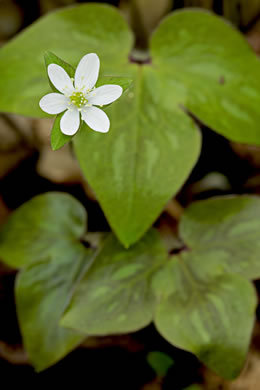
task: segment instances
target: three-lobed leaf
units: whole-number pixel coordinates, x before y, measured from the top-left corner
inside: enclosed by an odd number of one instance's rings
[[[242,369],[246,356],[254,322],[254,315],[257,302],[253,286],[247,279],[259,279],[260,271],[259,257],[260,253],[259,243],[260,239],[259,219],[260,209],[260,199],[253,196],[228,197],[216,198],[195,202],[185,210],[180,223],[180,236],[184,242],[185,248],[180,254],[173,256],[170,262],[155,275],[152,285],[158,300],[155,317],[155,323],[159,331],[168,341],[177,346],[193,353],[209,367],[225,378],[232,379],[236,377]]]

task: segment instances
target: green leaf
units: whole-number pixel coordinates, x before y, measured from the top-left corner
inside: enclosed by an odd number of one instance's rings
[[[0,233],[0,257],[10,266],[24,269],[19,273],[16,281],[15,290],[18,318],[25,347],[30,359],[36,370],[40,371],[52,365],[67,354],[85,338],[84,334],[59,327],[59,321],[70,300],[71,296],[80,277],[90,266],[94,258],[92,250],[86,250],[79,240],[85,231],[86,225],[86,211],[79,202],[71,196],[63,193],[47,193],[35,197],[16,210],[10,217]]]
[[[210,368],[218,374],[228,379],[234,379],[240,372],[244,364],[246,356],[254,322],[254,315],[257,303],[255,290],[251,283],[238,275],[229,274],[206,277],[198,266],[194,263],[193,252],[188,252],[184,255],[175,256],[165,269],[161,272],[167,273],[167,278],[172,277],[172,291],[162,291],[155,315],[155,323],[158,330],[169,342],[178,347],[193,353]],[[207,261],[206,254],[203,260]]]
[[[51,61],[58,56],[75,67],[83,55],[92,52],[97,53],[101,61],[101,73],[107,74],[111,76],[121,76],[126,77],[125,66],[127,62],[127,58],[133,43],[133,38],[124,19],[115,8],[108,5],[88,4],[83,4],[53,12],[43,17],[3,47],[0,51],[0,88],[1,92],[0,99],[0,110],[2,111],[37,117],[47,117],[46,113],[41,111],[38,104],[41,97],[49,92],[48,81],[44,67],[43,55],[47,52],[45,59]],[[64,62],[59,64],[63,66]]]
[[[112,235],[108,237],[96,258],[94,264],[85,274],[78,285],[69,307],[66,311],[60,325],[93,335],[102,335],[131,332],[139,329],[149,324],[152,320],[155,303],[155,298],[150,288],[150,284],[152,276],[156,271],[166,260],[166,253],[158,235],[155,231],[150,231],[140,242],[128,250],[124,249]]]
[[[59,321],[65,309],[68,304],[73,290],[83,270],[90,265],[93,255],[92,251],[88,251],[80,244],[77,245],[70,243],[67,248],[41,261],[26,268],[20,272],[16,281],[15,291],[18,317],[25,347],[31,361],[37,371],[42,371],[55,363],[66,355],[80,343],[87,335],[59,327]]]
[[[215,198],[203,201],[196,202],[186,209],[180,224],[180,234],[185,243],[196,252],[197,260],[196,262],[198,267],[211,268],[219,269],[223,272],[234,272],[251,279],[256,279],[260,277],[260,265],[259,261],[260,249],[260,198],[251,196],[239,196],[237,197],[229,197]],[[203,253],[208,253],[208,260],[204,265],[200,259]]]
[[[155,372],[157,376],[162,378],[166,376],[169,369],[174,365],[174,361],[171,357],[166,354],[159,351],[151,351],[153,352],[149,352],[147,356],[147,360],[149,364]]]
[[[176,88],[176,95],[180,88],[182,93],[178,95],[178,101],[208,126],[221,134],[234,141],[247,143],[260,144],[260,131],[259,127],[260,117],[259,107],[260,103],[260,65],[259,60],[241,34],[229,24],[217,16],[208,12],[195,9],[193,10],[175,12],[164,20],[154,34],[151,41],[151,51],[153,59],[153,67],[160,68],[162,75],[168,78],[168,88]]]
[[[48,67],[51,64],[56,64],[62,67],[67,73],[71,78],[74,78],[75,70],[72,66],[64,61],[53,53],[49,51],[48,50],[45,54],[44,52],[44,57],[46,68],[46,72]],[[48,77],[51,88],[56,92],[60,93],[60,91],[55,88],[48,76],[48,72],[47,74],[47,78]]]
[[[114,103],[106,110],[111,122],[111,127],[109,133],[105,134],[96,133],[83,124],[81,131],[73,138],[76,154],[84,174],[93,188],[113,229],[122,243],[127,247],[137,241],[157,218],[167,201],[176,193],[187,178],[198,157],[200,150],[200,135],[193,121],[178,107],[173,105],[176,101],[176,89],[167,88],[168,80],[160,78],[159,71],[150,67],[132,65],[133,86],[118,101]]]
[[[168,341],[177,346],[193,353],[208,366],[220,375],[230,379],[236,378],[242,368],[245,359],[254,320],[254,313],[256,302],[256,296],[252,285],[244,277],[257,279],[260,275],[259,257],[260,227],[259,223],[260,209],[260,199],[256,197],[244,196],[233,197],[229,196],[196,202],[186,209],[180,223],[180,234],[186,248],[179,255],[173,256],[172,260],[154,276],[152,286],[159,302],[156,310],[155,321],[157,328]]]
[[[64,113],[59,113],[61,114],[58,114],[54,122],[51,134],[51,146],[54,151],[59,149],[61,148],[73,138],[72,136],[69,136],[62,133],[60,129],[60,120]]]
[[[16,268],[20,268],[41,260],[51,255],[56,256],[59,252],[63,248],[81,237],[85,231],[86,227],[86,212],[82,205],[74,198],[67,194],[53,192],[40,195],[35,197],[17,209],[9,218],[0,232],[0,257],[7,264]]]

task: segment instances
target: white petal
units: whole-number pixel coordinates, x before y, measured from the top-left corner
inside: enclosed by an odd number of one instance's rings
[[[104,105],[109,104],[118,99],[122,94],[123,90],[121,86],[117,85],[105,85],[95,89],[90,95],[89,99],[88,100],[90,104],[99,105]]]
[[[66,94],[70,95],[74,90],[73,84],[71,79],[64,69],[60,66],[56,64],[50,64],[48,67],[48,75],[53,85],[54,85],[56,89],[65,94]]]
[[[108,116],[106,115],[104,111],[96,107],[92,106],[93,107],[88,107],[83,110],[82,111],[82,117],[83,119],[89,127],[98,132],[100,132],[105,133],[109,131],[110,123]]]
[[[91,53],[86,55],[80,60],[75,73],[75,87],[79,89],[83,89],[85,91],[92,89],[95,85],[97,81],[98,77],[100,64],[99,58],[95,53]]]
[[[69,99],[63,95],[58,93],[51,93],[46,95],[40,100],[39,104],[41,109],[47,113],[50,114],[58,114],[64,111],[68,108],[69,103]]]
[[[62,117],[60,123],[61,132],[66,135],[70,135],[70,136],[75,134],[79,128],[80,122],[80,116],[79,111],[75,108],[69,108]]]

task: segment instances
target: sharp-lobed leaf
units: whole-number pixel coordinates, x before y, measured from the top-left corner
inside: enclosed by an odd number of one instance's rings
[[[236,197],[228,197],[214,198],[207,200],[193,203],[185,212],[180,223],[180,234],[185,243],[196,253],[197,260],[196,263],[198,267],[220,269],[224,272],[234,272],[251,279],[256,279],[260,277],[260,198],[252,196],[238,196]],[[208,252],[208,261],[204,264],[200,259]]]
[[[168,282],[172,276],[172,288],[160,286],[160,300],[156,309],[155,322],[158,331],[172,344],[193,353],[210,368],[220,375],[228,379],[234,379],[240,372],[244,364],[252,331],[257,301],[253,285],[241,276],[233,274],[224,274],[205,276],[199,267],[194,264],[193,251],[179,256],[175,256],[162,272],[167,275]],[[203,261],[208,261],[206,253]],[[158,290],[156,278],[154,283]]]
[[[32,363],[37,371],[42,371],[55,363],[66,355],[80,343],[87,335],[67,329],[65,329],[59,326],[60,319],[65,309],[68,304],[76,284],[83,270],[90,265],[93,255],[92,251],[87,250],[80,244],[69,245],[66,249],[49,256],[45,261],[45,259],[22,270],[17,277],[15,289],[17,310],[23,341],[27,352]]]
[[[153,275],[166,260],[166,253],[158,234],[154,231],[150,231],[139,243],[127,250],[122,247],[112,234],[110,235],[104,243],[92,266],[82,278],[76,289],[70,304],[61,322],[63,326],[87,333],[89,335],[104,335],[130,332],[135,331],[147,325],[152,321],[155,304],[156,304],[154,295],[150,286]]]
[[[180,223],[180,235],[186,248],[180,254],[173,256],[171,261],[154,275],[152,286],[158,301],[156,308],[155,321],[158,330],[168,341],[177,346],[193,353],[209,367],[225,378],[233,379],[240,373],[245,360],[254,321],[254,314],[257,301],[253,285],[245,278],[254,279],[260,277],[260,265],[259,261],[260,249],[260,199],[253,196],[228,196],[195,202],[185,210]]]
[[[247,143],[260,144],[260,113],[259,109],[260,99],[260,61],[242,35],[229,24],[219,17],[208,12],[196,9],[192,10],[175,12],[163,21],[153,36],[151,42],[151,50],[154,66],[160,68],[162,74],[169,78],[169,87],[181,86],[182,94],[179,98],[182,104],[208,126],[228,138],[234,141]]]
[[[82,236],[86,228],[86,213],[84,208],[76,199],[69,195],[64,193],[57,193],[53,192],[40,195],[35,197],[28,202],[18,208],[9,218],[0,232],[0,257],[7,264],[16,268],[21,268],[58,252],[64,247],[78,239]]]

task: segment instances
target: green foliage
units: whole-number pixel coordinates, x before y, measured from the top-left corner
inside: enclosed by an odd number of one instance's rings
[[[86,227],[86,214],[83,206],[68,194],[58,193],[47,193],[36,197],[23,205],[14,213],[9,218],[0,233],[0,255],[10,267],[20,268],[42,260],[50,255],[55,254],[67,246],[68,242],[73,242],[81,237],[85,231]]]
[[[69,64],[64,61],[53,53],[49,51],[48,51],[44,53],[44,57],[46,69],[47,71],[48,66],[51,64],[56,64],[62,67],[71,78],[74,78],[75,68]],[[60,91],[56,89],[49,78],[48,77],[50,85],[54,92],[60,93]]]
[[[14,212],[0,233],[0,256],[8,265],[24,268],[17,277],[16,288],[17,311],[25,345],[31,360],[37,370],[42,370],[59,360],[78,344],[87,335],[105,335],[135,331],[147,325],[153,320],[159,331],[170,343],[193,353],[209,367],[224,377],[231,379],[238,375],[244,362],[253,326],[256,303],[256,294],[248,279],[258,277],[260,271],[256,261],[260,254],[259,241],[259,226],[260,198],[246,196],[217,198],[194,203],[185,211],[180,224],[180,235],[186,248],[167,261],[166,251],[156,231],[151,229],[135,246],[125,250],[112,234],[96,242],[98,249],[94,252],[84,247],[80,241],[85,231],[86,214],[81,205],[70,196],[60,193],[49,193],[34,198]]]
[[[128,79],[134,79],[133,86],[118,101],[107,108],[111,121],[111,128],[108,134],[97,134],[84,125],[73,139],[77,156],[83,171],[96,194],[113,229],[122,243],[127,247],[137,241],[147,230],[158,216],[166,203],[180,188],[188,176],[198,157],[200,150],[200,137],[194,123],[184,110],[190,111],[204,123],[231,140],[256,144],[260,143],[259,121],[260,87],[260,70],[259,61],[243,38],[233,27],[214,15],[204,11],[192,10],[177,12],[169,16],[161,23],[151,39],[151,65],[130,65],[128,59],[133,42],[133,37],[121,15],[112,7],[106,5],[86,4],[52,13],[44,17],[0,50],[1,93],[0,100],[0,110],[41,117],[45,115],[38,107],[39,99],[49,91],[42,58],[47,50],[46,61],[54,61],[50,50],[74,66],[86,52],[96,52],[101,59],[101,75],[110,78],[118,77],[129,87]],[[60,134],[58,126],[60,120],[58,116],[51,139],[53,149],[58,149],[70,139]]]
[[[43,370],[56,362],[73,349],[86,336],[80,333],[59,327],[59,320],[70,299],[73,290],[81,274],[82,270],[89,266],[93,254],[91,250],[86,250],[79,240],[86,228],[86,214],[84,208],[72,197],[66,194],[58,193],[47,193],[34,198],[22,206],[10,217],[0,233],[0,256],[10,267],[24,268],[18,275],[16,282],[15,291],[18,317],[25,346],[31,361],[37,371]]]
[[[200,260],[200,266],[205,271],[208,267],[218,269],[224,272],[234,272],[250,279],[256,279],[260,277],[260,264],[259,260],[260,246],[260,199],[257,197],[240,196],[242,197],[232,197],[211,199],[195,203],[187,209],[181,221],[180,228],[180,234],[182,238],[188,246],[196,254],[197,260],[197,265]],[[203,258],[205,253],[207,253],[211,261],[204,264],[200,257]]]
[[[41,97],[49,92],[49,88],[44,63],[44,55],[55,55],[75,67],[83,55],[92,52],[97,53],[101,60],[101,75],[118,76],[125,75],[126,58],[132,46],[133,39],[125,21],[114,8],[107,5],[87,4],[56,11],[45,16],[28,28],[0,50],[0,70],[1,74],[0,85],[1,94],[0,99],[0,110],[35,117],[46,117],[46,113],[41,111],[38,104]]]
[[[159,215],[167,201],[180,189],[197,160],[201,143],[200,134],[188,112],[222,135],[233,141],[260,144],[260,70],[259,61],[242,37],[233,27],[212,14],[195,10],[176,12],[161,23],[151,40],[151,65],[129,64],[128,57],[134,40],[124,20],[114,8],[104,5],[86,4],[52,13],[41,19],[0,50],[0,110],[38,117],[44,116],[38,105],[40,98],[50,90],[43,64],[44,52],[46,65],[54,62],[62,66],[72,77],[75,69],[56,55],[65,59],[75,67],[82,56],[95,51],[101,59],[101,77],[98,85],[109,83],[120,84],[126,92],[118,101],[106,108],[111,121],[109,134],[98,134],[84,125],[73,139],[76,156],[113,229],[123,245],[128,247],[140,239]],[[22,268],[16,283],[17,311],[25,345],[31,360],[38,371],[56,362],[78,344],[86,334],[99,335],[135,331],[154,321],[161,334],[173,344],[196,354],[205,364],[226,378],[234,378],[242,368],[252,331],[256,301],[255,292],[248,279],[260,277],[259,254],[259,233],[260,199],[252,197],[231,197],[195,203],[185,212],[180,225],[180,235],[186,248],[167,262],[166,252],[157,233],[151,229],[138,243],[127,250],[111,235],[99,245],[97,253],[85,248],[80,241],[85,231],[86,213],[82,206],[69,195],[55,193],[38,196],[17,210],[9,219],[0,234],[0,256],[11,267]],[[65,136],[59,130],[60,114],[55,121],[51,139],[53,150],[61,147],[72,138]]]
[[[72,139],[74,137],[66,135],[61,132],[60,125],[61,117],[62,117],[64,113],[61,113],[57,115],[54,122],[51,134],[51,146],[54,151],[59,149],[62,147]]]
[[[62,325],[91,335],[103,335],[121,333],[125,333],[135,331],[149,324],[152,320],[156,301],[154,295],[150,286],[152,277],[162,264],[166,263],[166,253],[157,233],[151,230],[140,242],[128,250],[126,250],[121,246],[113,235],[109,236],[101,248],[91,269],[86,273],[77,286],[71,302],[61,322]]]
[[[112,104],[106,111],[111,121],[111,129],[106,135],[90,131],[84,124],[81,131],[74,138],[74,148],[83,172],[94,190],[113,229],[122,243],[127,247],[138,240],[159,215],[166,202],[171,198],[172,194],[177,192],[186,179],[200,152],[200,135],[193,121],[178,107],[171,108],[175,92],[164,85],[153,68],[132,65],[132,77],[135,81],[133,87],[120,98],[118,102]]]
[[[25,346],[31,361],[37,371],[43,370],[56,362],[69,352],[86,337],[86,333],[82,328],[90,329],[88,333],[105,334],[137,330],[151,322],[155,303],[155,298],[150,287],[152,276],[166,260],[166,253],[157,233],[152,230],[134,247],[127,251],[118,242],[113,235],[101,241],[98,254],[86,248],[79,242],[85,232],[86,213],[82,206],[71,196],[60,193],[48,193],[33,198],[14,212],[0,232],[0,256],[9,266],[23,268],[18,275],[15,288],[18,317]],[[59,324],[61,316],[74,296],[63,321],[78,327],[79,331],[61,328]],[[74,317],[80,318],[79,324],[74,324]],[[78,308],[82,313],[78,314]]]
[[[217,198],[194,203],[185,211],[180,224],[180,234],[187,248],[178,255],[173,256],[171,261],[155,276],[153,285],[159,300],[155,316],[155,324],[163,336],[174,345],[192,352],[209,367],[225,378],[232,379],[238,375],[243,365],[248,347],[254,321],[254,312],[257,304],[256,295],[252,285],[245,278],[251,279],[259,277],[260,273],[259,257],[260,251],[259,243],[260,235],[259,222],[260,198],[242,196]]]
[[[38,262],[27,267],[19,273],[16,282],[15,290],[17,310],[19,321],[25,347],[32,363],[37,371],[40,371],[55,363],[77,346],[86,336],[85,334],[76,332],[69,329],[65,329],[59,326],[60,319],[70,299],[76,284],[82,273],[92,260],[93,255],[92,251],[86,251],[82,245],[75,245],[71,244],[67,247],[62,249],[59,253],[54,254]]]
[[[205,278],[202,271],[195,262],[196,258],[191,255],[177,257],[177,259],[173,258],[164,271],[171,275],[173,292],[160,292],[160,302],[155,313],[155,323],[158,330],[168,341],[178,347],[193,353],[210,368],[225,378],[234,379],[240,372],[243,366],[247,352],[254,321],[254,313],[257,305],[256,294],[250,282],[237,275],[229,274],[209,277]],[[208,261],[207,255],[203,260]]]
[[[244,143],[260,144],[260,133],[259,128],[260,114],[259,110],[260,96],[260,67],[258,58],[239,32],[234,29],[231,25],[211,13],[193,10],[191,11],[179,11],[165,18],[153,36],[151,42],[151,50],[154,66],[161,69],[163,76],[168,79],[168,88],[175,89],[177,103],[182,105],[208,126],[231,140]]]
[[[164,353],[157,351],[151,351],[153,352],[149,352],[147,356],[147,360],[149,364],[153,369],[155,372],[157,376],[162,378],[165,377],[168,371],[174,364],[174,360],[169,356]]]

